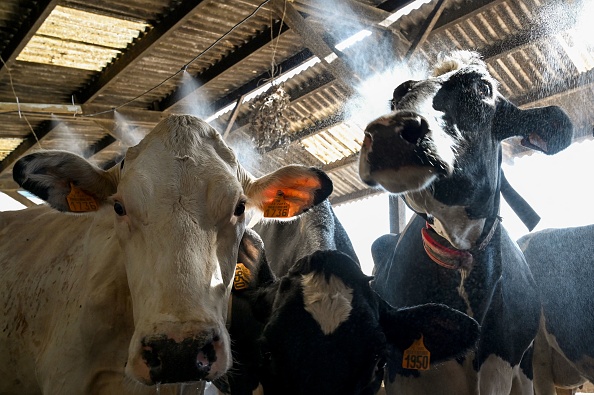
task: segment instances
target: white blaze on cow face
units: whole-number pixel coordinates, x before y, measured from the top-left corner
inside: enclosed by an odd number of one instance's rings
[[[332,275],[327,279],[324,273],[311,272],[302,276],[301,282],[303,290],[304,307],[319,324],[324,334],[328,335],[334,332],[342,322],[348,320],[352,307],[353,290],[345,285],[343,281],[337,277]]]

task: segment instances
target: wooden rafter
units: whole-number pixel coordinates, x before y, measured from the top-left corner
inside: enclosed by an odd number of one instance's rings
[[[0,163],[0,175],[4,174],[8,170],[12,168],[12,164],[20,157],[26,153],[29,149],[36,145],[38,141],[42,141],[49,133],[60,125],[60,122],[44,121],[34,134],[30,134],[20,145],[3,160]]]
[[[59,0],[41,0],[35,4],[31,13],[19,29],[17,34],[13,37],[10,42],[6,47],[4,51],[0,54],[4,62],[0,62],[0,80],[2,80],[9,71],[11,65],[28,42],[59,2]]]
[[[412,43],[405,56],[405,59],[411,59],[417,51],[426,41],[433,28],[437,22],[445,8],[447,6],[448,0],[438,0],[438,1],[434,8],[430,14],[421,27],[420,33],[416,39]]]
[[[301,37],[306,47],[314,54],[323,61],[328,68],[341,83],[347,92],[354,92],[353,87],[358,80],[358,77],[323,39],[310,25],[305,19],[290,3],[277,0],[273,0],[272,4],[276,11],[284,20],[287,25]]]
[[[287,31],[289,27],[276,21],[273,26],[266,29],[244,45],[234,51],[212,67],[195,76],[196,80],[200,81],[200,86],[191,85],[191,90],[187,87],[180,87],[171,94],[162,100],[153,104],[153,107],[159,111],[165,111],[172,106],[190,94],[198,90],[217,77],[245,60],[256,52],[263,49],[275,39]]]

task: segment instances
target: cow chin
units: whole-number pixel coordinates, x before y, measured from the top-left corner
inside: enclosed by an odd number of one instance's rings
[[[157,334],[143,335],[135,333],[130,344],[128,360],[126,366],[126,375],[139,382],[146,385],[154,385],[160,383],[172,383],[193,382],[201,380],[213,381],[220,377],[229,369],[231,362],[230,339],[227,331],[223,324],[213,328],[196,332],[181,331],[170,323],[170,330],[160,330]],[[191,326],[185,323],[184,327]]]
[[[437,178],[437,174],[432,167],[424,166],[403,166],[397,169],[384,169],[371,172],[365,175],[360,174],[363,181],[369,185],[379,185],[389,192],[397,194],[425,189]]]

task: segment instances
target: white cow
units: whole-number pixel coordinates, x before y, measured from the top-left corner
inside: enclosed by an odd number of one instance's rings
[[[50,204],[20,211],[0,213],[0,369],[0,394],[100,394],[155,393],[155,384],[217,379],[231,366],[230,341],[225,325],[228,302],[240,240],[245,228],[245,211],[254,208],[260,212],[272,202],[276,205],[269,212],[289,216],[299,214],[325,199],[333,191],[330,179],[321,171],[300,166],[287,166],[256,180],[240,166],[233,152],[207,123],[190,116],[171,116],[159,123],[139,145],[129,149],[122,164],[104,172],[77,155],[59,151],[43,151],[21,158],[14,167],[14,179]],[[73,215],[67,211],[97,210]]]

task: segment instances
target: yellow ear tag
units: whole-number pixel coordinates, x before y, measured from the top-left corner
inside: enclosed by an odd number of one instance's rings
[[[242,290],[248,288],[250,279],[251,277],[251,273],[249,269],[245,265],[241,263],[237,263],[235,271],[235,275],[233,285],[234,290]]]
[[[429,370],[430,366],[430,354],[429,350],[425,347],[422,334],[420,339],[414,341],[410,347],[404,351],[402,363],[402,367],[406,369]]]
[[[264,217],[268,217],[277,218],[281,217],[285,218],[290,216],[290,204],[285,200],[283,192],[280,190],[278,190],[277,194],[272,202],[267,205],[265,205],[264,210]]]
[[[81,212],[98,211],[98,205],[94,197],[91,196],[75,186],[70,182],[71,188],[70,192],[67,196],[67,200],[69,207],[72,212]]]

